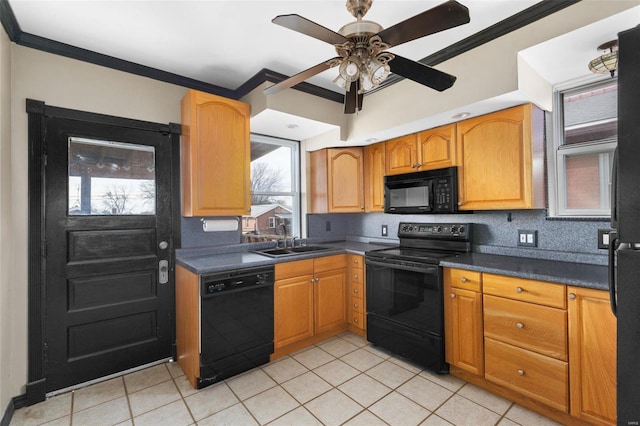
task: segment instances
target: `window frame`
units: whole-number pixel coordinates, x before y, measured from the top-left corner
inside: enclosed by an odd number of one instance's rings
[[[255,192],[256,195],[292,197],[292,205],[291,226],[290,231],[291,235],[301,237],[301,220],[302,216],[301,205],[301,191],[300,142],[292,140],[262,135],[251,134],[251,142],[256,142],[284,146],[290,148],[291,152],[291,156],[290,160],[292,177],[291,178],[291,191],[282,191],[278,192],[266,191]],[[252,196],[255,194],[252,192]]]
[[[553,89],[553,102],[551,142],[548,146],[547,154],[548,162],[547,171],[548,175],[549,205],[548,216],[556,218],[567,218],[608,219],[611,215],[611,208],[577,209],[567,208],[566,177],[566,164],[565,160],[568,156],[590,154],[601,152],[599,162],[612,161],[613,152],[617,145],[617,139],[610,138],[596,141],[564,145],[564,118],[563,95],[598,87],[611,85],[614,81],[617,85],[617,78],[600,79],[556,85]],[[611,184],[611,177],[603,172],[600,167],[600,178],[601,188],[606,188],[600,195],[602,201],[610,196]]]

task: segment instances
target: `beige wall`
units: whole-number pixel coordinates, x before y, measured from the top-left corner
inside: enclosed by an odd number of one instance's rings
[[[12,326],[19,312],[12,303],[13,299],[12,295],[13,291],[11,277],[13,260],[12,249],[13,242],[11,208],[11,113],[10,109],[11,91],[11,45],[5,32],[0,30],[0,417],[2,416],[12,397],[18,394],[12,384],[23,378],[15,379],[12,366],[13,360],[18,351],[14,350],[13,345]]]

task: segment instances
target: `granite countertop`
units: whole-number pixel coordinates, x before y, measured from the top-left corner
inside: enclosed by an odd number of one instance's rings
[[[539,280],[602,290],[608,290],[608,266],[548,260],[477,253],[470,253],[444,259],[440,262],[441,266],[491,273],[522,278]]]
[[[277,263],[345,253],[364,255],[366,251],[390,247],[388,245],[351,241],[315,243],[309,245],[314,245],[329,247],[326,250],[273,258],[253,252],[265,248],[273,247],[273,243],[251,246],[245,244],[228,247],[189,249],[180,249],[176,251],[176,263],[190,271],[199,275],[237,269],[269,265]]]
[[[602,290],[608,290],[608,266],[560,261],[477,253],[470,253],[444,259],[440,262],[441,266],[491,273],[528,279],[533,279]],[[368,251],[390,247],[382,243],[350,241],[311,243],[329,248],[326,250],[273,258],[253,252],[253,251],[273,247],[273,243],[240,244],[233,246],[187,249],[176,250],[176,263],[195,273],[200,275],[237,269],[271,265],[277,263],[345,253],[364,255]]]

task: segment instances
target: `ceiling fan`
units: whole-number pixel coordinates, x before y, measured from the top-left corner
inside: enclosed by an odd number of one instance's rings
[[[339,73],[334,82],[346,90],[345,101],[345,113],[350,114],[362,109],[363,94],[376,87],[386,79],[390,72],[440,91],[450,88],[455,81],[456,77],[422,64],[386,51],[388,48],[470,22],[468,8],[454,0],[450,0],[386,29],[377,23],[363,19],[372,4],[373,0],[347,0],[346,7],[357,20],[344,25],[338,33],[296,14],[278,15],[271,22],[334,45],[338,56],[323,62],[265,89],[264,94],[273,94],[297,84],[332,67],[339,66]]]

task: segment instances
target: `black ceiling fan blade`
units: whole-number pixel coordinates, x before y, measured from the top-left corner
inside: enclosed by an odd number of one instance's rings
[[[339,64],[340,57],[336,57],[321,63],[301,72],[265,89],[264,94],[268,95],[277,93],[282,90],[292,87],[334,66]]]
[[[381,31],[378,35],[383,41],[391,46],[395,46],[410,41],[432,34],[470,22],[469,12],[467,7],[454,0],[450,0],[444,3]]]
[[[354,80],[356,81],[351,82],[350,89],[346,92],[345,96],[344,111],[345,114],[352,114],[356,112],[356,110],[362,110],[363,94],[358,93],[359,89],[359,80]]]
[[[432,88],[438,91],[443,91],[449,88],[454,84],[456,77],[423,64],[400,56],[394,55],[395,57],[388,62],[391,72]]]
[[[287,15],[278,15],[271,21],[274,23],[298,32],[331,44],[341,44],[349,40],[340,34],[303,17],[296,14],[289,14]]]

